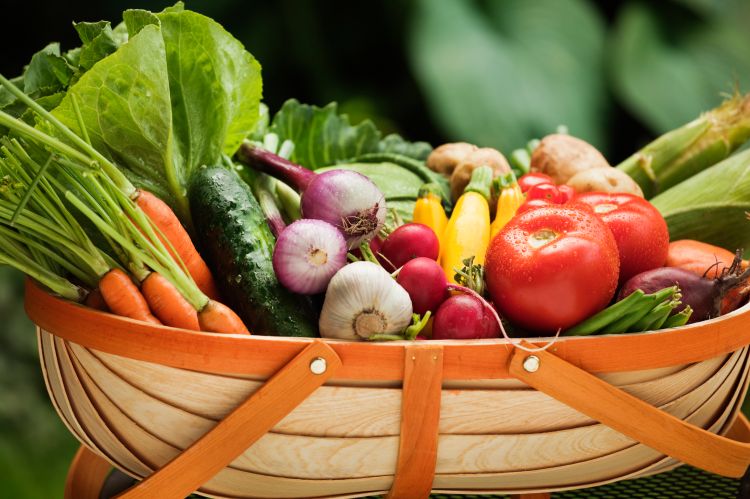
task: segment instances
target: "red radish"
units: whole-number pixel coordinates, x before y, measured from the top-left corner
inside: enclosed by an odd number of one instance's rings
[[[497,338],[502,335],[496,317],[486,308],[490,305],[484,303],[478,297],[467,294],[461,294],[450,297],[442,303],[434,317],[432,339],[478,339]]]
[[[437,236],[431,228],[423,224],[415,223],[408,223],[397,228],[384,240],[378,254],[382,257],[384,267],[392,272],[401,267],[410,260],[418,257],[422,257],[437,260],[439,253],[439,241]]]
[[[448,296],[448,283],[441,267],[436,261],[425,257],[417,257],[405,263],[398,274],[397,281],[408,293],[411,300],[414,313],[423,314],[428,311],[435,312],[440,305]]]

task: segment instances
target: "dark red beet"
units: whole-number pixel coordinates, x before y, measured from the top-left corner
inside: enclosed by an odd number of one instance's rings
[[[378,252],[384,268],[392,272],[399,268],[412,259],[419,257],[424,257],[437,260],[439,253],[439,241],[434,231],[428,226],[417,223],[409,223],[396,228],[384,241]]]
[[[747,278],[748,270],[741,274],[736,272],[713,279],[707,279],[685,269],[673,267],[661,267],[637,274],[628,280],[622,287],[618,295],[619,301],[637,289],[640,289],[647,294],[672,286],[677,285],[682,295],[682,306],[675,308],[676,313],[681,310],[687,305],[694,309],[688,323],[705,320],[720,315],[721,303],[723,297],[731,290],[742,283]]]
[[[429,310],[434,313],[440,305],[448,296],[447,281],[443,270],[435,260],[423,257],[418,257],[405,263],[398,274],[397,281],[408,293],[411,299],[414,313],[423,314]]]
[[[499,326],[495,318],[482,302],[474,296],[462,294],[453,296],[444,301],[435,315],[433,326],[433,339],[475,339],[498,338],[501,334]]]

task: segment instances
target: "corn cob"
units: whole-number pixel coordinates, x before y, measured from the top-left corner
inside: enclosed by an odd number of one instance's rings
[[[739,248],[750,249],[750,222],[747,218],[747,214],[750,210],[750,149],[730,157],[651,199],[651,203],[661,212],[667,223],[671,240],[686,239],[694,239],[713,244],[731,250]]]
[[[616,166],[631,176],[640,186],[647,199],[666,190],[725,158],[750,138],[750,94],[743,96],[736,94],[716,108],[703,114],[695,120],[679,128],[662,135]]]

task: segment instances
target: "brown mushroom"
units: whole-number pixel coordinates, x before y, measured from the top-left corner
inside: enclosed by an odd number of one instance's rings
[[[506,159],[498,150],[491,148],[479,148],[474,151],[456,166],[450,179],[451,194],[454,202],[460,197],[470,180],[473,170],[484,165],[490,166],[493,171],[493,177],[510,172],[510,166]]]
[[[540,172],[550,176],[559,185],[565,183],[576,174],[588,169],[610,167],[609,163],[595,147],[583,140],[566,134],[552,134],[544,137],[531,155],[530,170],[534,172]]]
[[[455,143],[447,143],[440,146],[433,150],[427,158],[426,163],[427,167],[436,172],[448,176],[452,174],[456,166],[465,158],[474,151],[477,150],[477,146],[464,142],[459,142]]]
[[[585,170],[576,174],[568,180],[567,184],[571,187],[578,193],[597,191],[602,192],[615,192],[632,194],[640,197],[644,197],[643,193],[639,185],[626,173],[616,168],[611,167],[609,168],[597,168]]]

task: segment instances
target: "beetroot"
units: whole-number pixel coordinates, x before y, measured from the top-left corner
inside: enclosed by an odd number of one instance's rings
[[[429,310],[434,313],[440,305],[448,296],[448,284],[443,270],[435,260],[423,257],[418,257],[405,263],[398,274],[397,281],[408,293],[411,299],[414,313],[423,314]]]
[[[688,305],[692,308],[693,312],[688,322],[692,323],[719,316],[721,312],[721,302],[725,295],[745,281],[750,275],[750,269],[740,273],[740,260],[739,256],[723,274],[716,278],[705,278],[685,269],[674,267],[662,267],[646,271],[638,274],[629,279],[622,287],[618,295],[618,301],[640,288],[646,295],[674,285],[679,287],[682,297],[682,304],[675,309],[675,313],[681,311]]]
[[[453,296],[444,301],[434,316],[432,339],[477,339],[498,338],[501,334],[500,328],[494,315],[486,308],[490,305],[484,303],[477,297],[467,294]]]
[[[428,226],[417,223],[408,223],[397,228],[384,240],[377,254],[384,268],[392,272],[401,267],[410,260],[418,257],[422,257],[437,260],[439,253],[439,241],[434,231]]]

